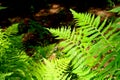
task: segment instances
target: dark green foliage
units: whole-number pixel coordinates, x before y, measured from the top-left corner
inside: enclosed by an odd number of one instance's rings
[[[48,44],[55,43],[53,42],[58,40],[53,39],[56,37],[52,36],[52,34],[47,30],[49,29],[47,29],[43,26],[36,22],[32,20],[28,20],[30,19],[26,20],[25,20],[18,25],[18,35],[23,34],[24,34],[23,39],[22,38],[23,43],[25,46],[26,47],[38,45],[44,46]]]
[[[6,7],[0,6],[0,10],[8,8]]]
[[[56,39],[55,38],[51,33],[50,33],[48,29],[39,24],[39,23],[29,19],[26,19],[18,25],[18,33],[16,34],[20,35],[23,34],[22,42],[25,49],[25,51],[29,56],[33,56],[33,55],[37,50],[36,51],[35,47],[40,46],[46,46],[53,43],[60,41]]]
[[[0,49],[0,74],[4,76],[0,76],[1,80],[5,80],[3,79],[7,76],[10,76],[17,73],[19,74],[14,76],[15,77],[20,76],[21,73],[17,72],[17,70],[20,70],[21,72],[21,68],[25,66],[27,64],[24,63],[25,59],[23,58],[25,58],[21,52],[22,51],[18,48],[20,47],[19,42],[18,40],[20,39],[18,38],[14,40],[18,43],[16,44],[17,43],[13,42],[13,40],[9,39],[8,35],[7,37],[5,33],[0,31],[0,37],[1,35],[0,39],[0,43],[1,41],[0,46],[1,44]],[[17,46],[18,44],[19,46]]]

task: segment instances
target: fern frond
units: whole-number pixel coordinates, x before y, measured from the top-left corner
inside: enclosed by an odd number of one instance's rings
[[[112,69],[114,65],[116,62],[117,56],[114,55],[118,55],[119,51],[119,47],[120,48],[118,45],[120,45],[120,40],[119,40],[120,35],[120,31],[116,32],[116,31],[118,27],[114,27],[113,29],[112,24],[112,22],[110,22],[106,27],[106,23],[107,19],[105,20],[101,23],[100,22],[100,18],[99,16],[95,18],[93,14],[93,17],[92,15],[88,13],[89,14],[78,13],[78,15],[75,11],[71,10],[74,17],[76,21],[77,25],[77,26],[81,26],[78,28],[79,32],[78,33],[83,35],[79,35],[77,36],[82,36],[81,43],[82,44],[79,44],[84,46],[84,50],[86,48],[87,50],[86,51],[82,50],[81,51],[79,54],[83,54],[83,53],[85,54],[81,59],[86,57],[86,59],[84,59],[83,63],[78,66],[81,66],[83,64],[83,67],[80,68],[79,71],[85,66],[87,66],[88,69],[90,69],[89,74],[86,74],[86,76],[93,72],[93,73],[96,72],[94,76],[90,77],[98,76],[96,78],[102,79],[106,79],[108,75],[109,76],[113,74],[111,73],[110,72],[114,72],[112,71],[120,68],[118,67],[117,67],[113,69]],[[98,65],[100,66],[96,69],[96,71],[91,70],[92,68],[93,70],[95,66],[99,66]],[[105,71],[108,71],[109,69],[109,72],[107,72]],[[83,45],[84,44],[86,43],[86,45]],[[90,49],[87,49],[88,47]],[[78,61],[80,60],[78,59],[77,59]],[[77,63],[75,64],[80,64],[78,63]],[[104,68],[101,67],[105,66],[104,67]],[[103,69],[102,71],[100,70]],[[78,71],[77,69],[76,71]],[[115,40],[116,39],[118,40]]]
[[[55,36],[59,36],[59,39],[68,39],[70,36],[71,32],[71,28],[70,27],[66,28],[67,27],[63,27],[56,29],[50,28],[49,31]]]
[[[117,8],[114,8],[108,11],[111,12],[112,12],[120,14],[120,7],[115,7]]]
[[[0,73],[0,80],[5,80],[5,77],[8,76],[12,75],[14,73],[10,72],[12,73]]]
[[[15,40],[15,38],[11,38],[13,37],[5,34],[7,33],[5,32],[0,31],[0,75],[1,73],[0,78],[3,78],[0,80],[9,80],[7,79],[11,80],[16,79],[14,80],[22,79],[29,80],[33,80],[33,78],[32,74],[30,70],[32,68],[28,67],[32,64],[30,64],[31,59],[28,59],[30,58],[26,55],[24,51],[20,50],[21,49],[20,46],[21,48],[20,44],[21,46],[20,42],[21,42],[19,38],[17,36]]]
[[[120,78],[120,49],[120,31],[117,30],[119,27],[118,23],[115,23],[111,22],[107,25],[107,19],[105,19],[102,23],[100,20],[100,16],[95,17],[94,15],[87,13],[78,13],[73,10],[71,10],[71,11],[76,22],[77,27],[74,28],[72,32],[70,28],[61,27],[63,28],[53,29],[49,29],[49,31],[55,35],[59,39],[63,39],[63,41],[59,42],[55,48],[54,44],[53,47],[49,46],[43,48],[39,47],[36,49],[40,49],[37,52],[45,56],[46,52],[47,54],[51,54],[55,52],[57,54],[62,54],[62,57],[56,58],[52,60],[42,59],[44,60],[40,62],[40,61],[36,62],[31,58],[25,55],[24,51],[18,52],[20,51],[18,46],[16,46],[18,44],[11,41],[16,39],[9,37],[4,33],[0,32],[0,61],[1,65],[0,68],[0,72],[3,76],[1,78],[13,80],[13,78],[17,80],[17,79],[32,80],[110,80],[115,80]],[[16,37],[17,42],[20,44],[18,38]],[[4,75],[4,73],[5,73],[9,75]],[[15,47],[13,44],[16,44]],[[13,74],[8,74],[10,73],[12,73]]]
[[[61,53],[66,54],[65,56],[66,58],[70,58],[71,61],[70,62],[71,68],[70,66],[71,73],[79,75],[76,78],[83,80],[98,79],[96,80],[103,79],[113,79],[113,77],[112,78],[109,76],[113,76],[115,74],[115,71],[119,69],[119,64],[115,64],[120,62],[118,60],[120,45],[120,32],[115,30],[117,30],[118,26],[116,26],[112,27],[113,23],[111,21],[108,25],[107,22],[106,24],[107,20],[106,18],[103,22],[100,22],[100,16],[95,17],[95,16],[88,13],[78,13],[72,10],[71,9],[74,19],[75,17],[76,23],[77,24],[75,25],[80,26],[74,29],[66,40],[63,41],[58,44],[59,49],[61,49]],[[119,75],[115,75],[117,76]],[[117,78],[119,77],[115,77]],[[107,72],[108,71],[110,72]]]
[[[41,75],[41,80],[66,80],[68,77],[68,72],[67,71],[69,62],[71,61],[68,59],[62,58],[64,59],[60,59],[52,60],[51,62],[45,59],[44,58],[44,63],[40,63],[42,64],[38,66],[39,68],[39,72],[43,72],[39,75]],[[37,68],[36,72],[38,70]],[[68,80],[70,80],[69,78]]]
[[[10,26],[6,29],[5,34],[10,36],[13,35],[17,34],[18,32],[18,25],[20,24],[17,23],[15,24],[14,24]]]

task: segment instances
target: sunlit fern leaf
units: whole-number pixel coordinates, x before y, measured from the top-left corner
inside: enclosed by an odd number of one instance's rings
[[[17,39],[13,39],[12,36],[6,35],[6,32],[2,32],[0,29],[0,74],[3,74],[1,75],[0,76],[0,78],[5,78],[2,80],[15,80],[13,79],[17,80],[19,79],[24,80],[22,79],[27,80],[33,80],[33,78],[32,74],[30,70],[32,68],[28,67],[32,64],[30,64],[31,59],[29,59],[29,58],[25,53],[25,52],[21,50],[20,46],[20,42],[21,42],[19,38],[18,37],[14,37]]]
[[[114,75],[109,72],[105,72],[107,71],[111,71],[111,72],[115,70],[115,69],[119,69],[119,67],[117,67],[113,69],[112,69],[115,63],[115,60],[113,59],[117,59],[117,56],[119,52],[118,52],[120,48],[118,45],[120,45],[120,31],[116,31],[118,27],[112,27],[112,23],[110,22],[107,26],[106,23],[107,19],[105,20],[101,23],[100,22],[100,18],[99,16],[95,18],[93,14],[93,16],[91,16],[91,21],[89,18],[87,22],[87,20],[86,16],[89,17],[88,14],[78,13],[78,15],[75,11],[71,10],[74,17],[76,21],[78,27],[79,26],[80,26],[79,30],[81,31],[79,32],[83,34],[79,36],[83,36],[81,40],[81,46],[84,43],[89,44],[84,46],[84,47],[88,47],[89,48],[85,51],[84,52],[81,48],[82,51],[81,52],[85,54],[85,53],[87,54],[82,58],[85,58],[85,56],[87,57],[86,58],[81,65],[79,65],[80,67],[83,63],[83,66],[87,66],[91,69],[96,69],[93,67],[100,67],[94,72],[99,71],[99,73],[97,74],[95,73],[97,77],[93,79],[107,79],[108,76],[112,75]],[[86,74],[87,77],[90,74]],[[93,72],[92,70],[88,72]],[[94,77],[93,75],[91,78]],[[88,22],[89,20],[91,22]],[[83,68],[82,66],[81,69]],[[78,71],[77,69],[76,71]],[[100,76],[97,76],[98,75]]]
[[[14,24],[13,24],[7,28],[5,32],[7,34],[5,35],[9,35],[8,36],[17,34],[18,30],[18,23]]]
[[[0,73],[0,80],[5,80],[5,77],[8,76],[12,75],[14,73],[12,72],[10,73]]]
[[[120,17],[118,17],[115,21],[114,19],[114,24],[113,22],[112,27],[117,26],[119,29],[120,27]]]
[[[70,60],[66,58],[67,59],[63,58],[64,59],[58,59],[50,61],[45,59],[44,58],[44,62],[43,62],[39,65],[40,64],[35,64],[39,66],[36,66],[35,72],[36,74],[36,72],[40,74],[39,75],[41,78],[41,80],[67,80],[65,79],[70,80],[68,74],[67,70],[69,66],[68,65],[70,61]],[[38,72],[42,72],[40,73]]]
[[[112,12],[120,14],[120,7],[116,7],[110,10],[108,11],[111,12]]]
[[[40,62],[39,61],[34,62],[32,58],[28,58],[28,56],[26,56],[24,52],[19,55],[14,53],[20,50],[16,49],[15,52],[12,48],[11,43],[9,45],[9,39],[4,34],[0,33],[0,40],[4,43],[0,43],[2,47],[0,47],[1,52],[0,60],[3,60],[2,65],[1,67],[0,65],[0,69],[4,71],[1,72],[6,72],[8,73],[13,72],[13,74],[8,75],[7,79],[13,80],[13,78],[17,80],[19,77],[19,79],[30,80],[119,80],[120,76],[120,49],[120,31],[118,31],[119,25],[115,26],[111,21],[109,24],[106,24],[107,20],[106,18],[103,22],[100,22],[100,16],[95,17],[95,16],[88,13],[78,13],[72,10],[71,11],[76,21],[76,27],[72,30],[64,27],[57,29],[50,29],[48,30],[56,36],[58,36],[58,39],[64,39],[55,47],[57,47],[56,52],[56,54],[58,49],[62,55],[62,57],[56,58],[52,60],[50,60],[44,59],[44,60]],[[12,54],[8,56],[6,55],[5,51],[7,51]],[[45,55],[47,47],[43,52]],[[43,51],[41,49],[40,52],[42,52]],[[11,55],[14,54],[14,57]],[[11,51],[8,50],[10,48]],[[5,59],[2,58],[5,57]]]
[[[67,27],[62,27],[60,28],[55,29],[51,28],[48,30],[55,36],[60,36],[57,38],[62,39],[68,39],[70,36],[71,32],[71,28],[70,27],[66,28]]]
[[[108,25],[107,22],[106,24],[107,20],[106,18],[103,22],[100,22],[100,16],[95,17],[95,16],[88,13],[78,13],[72,10],[71,9],[74,19],[75,17],[77,27],[73,30],[66,40],[63,41],[58,44],[59,49],[61,49],[62,54],[66,54],[65,57],[69,57],[71,59],[70,66],[72,73],[76,74],[79,76],[76,78],[83,80],[98,79],[96,80],[103,79],[110,79],[109,75],[114,75],[114,71],[115,73],[116,69],[119,69],[118,64],[115,64],[118,66],[114,66],[114,64],[118,62],[119,63],[117,55],[118,55],[120,47],[120,32],[115,30],[119,27],[117,26],[112,27],[112,23],[113,24],[111,21]],[[113,67],[114,67],[114,69],[110,69]],[[105,72],[107,71],[112,71],[110,72]],[[60,31],[59,29],[58,32]]]
[[[112,25],[112,22],[106,25],[106,23],[107,19],[102,22],[100,22],[100,17],[95,17],[95,16],[88,13],[89,14],[79,13],[74,12],[76,11],[71,10],[74,17],[76,21],[76,25],[80,27],[74,29],[68,37],[69,38],[65,38],[67,39],[63,41],[58,44],[58,47],[60,47],[62,53],[66,54],[66,57],[69,57],[71,60],[71,69],[72,73],[77,74],[79,79],[83,80],[98,79],[106,79],[108,75],[108,74],[113,75],[112,71],[116,68],[118,69],[118,67],[115,67],[114,69],[111,69],[111,67],[111,66],[115,66],[113,64],[115,63],[114,58],[117,59],[119,58],[114,57],[116,56],[120,48],[119,46],[120,42],[119,37],[120,37],[119,32],[120,31],[116,32],[117,27],[113,28]],[[112,70],[110,70],[111,72],[111,74],[109,72],[105,72],[110,69]],[[114,44],[117,42],[119,44]],[[112,60],[114,60],[113,61],[109,61]],[[58,32],[60,31],[59,29]],[[112,26],[112,29],[111,28]],[[110,32],[107,32],[108,31]]]

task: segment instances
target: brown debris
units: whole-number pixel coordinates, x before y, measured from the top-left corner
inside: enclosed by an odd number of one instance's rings
[[[109,18],[115,16],[115,13],[109,12],[105,10],[103,10],[99,8],[91,8],[87,11],[90,13],[97,15],[97,16],[101,16],[101,20],[102,22],[105,18]]]
[[[39,22],[41,24],[46,27],[52,27],[56,28],[56,27],[69,24],[73,19],[72,16],[71,12],[67,9],[61,5],[59,4],[51,4],[50,3],[49,8],[45,9],[42,9],[38,12],[33,15],[35,20]]]

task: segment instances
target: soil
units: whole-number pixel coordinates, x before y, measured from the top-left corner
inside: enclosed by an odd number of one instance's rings
[[[34,20],[38,22],[45,27],[54,27],[54,28],[62,26],[66,26],[70,25],[73,20],[73,17],[69,9],[71,8],[72,9],[79,11],[81,10],[81,8],[74,6],[72,6],[68,8],[68,7],[58,3],[57,4],[55,3],[51,3],[47,8],[43,8],[38,10],[37,12],[31,13],[24,13],[26,14],[22,13],[21,14],[19,13],[15,14],[8,9],[2,10],[0,10],[0,26],[1,28],[5,28],[11,25],[11,24],[18,23],[22,21],[27,18]],[[83,12],[88,12],[94,14],[99,15],[103,17],[103,19],[106,17],[114,16],[114,14],[106,11],[112,8],[106,7],[102,8],[104,7],[97,8],[99,7],[92,7],[92,6],[88,8],[83,11],[82,9]],[[112,7],[116,7],[117,5],[117,8],[120,4],[118,4]]]

